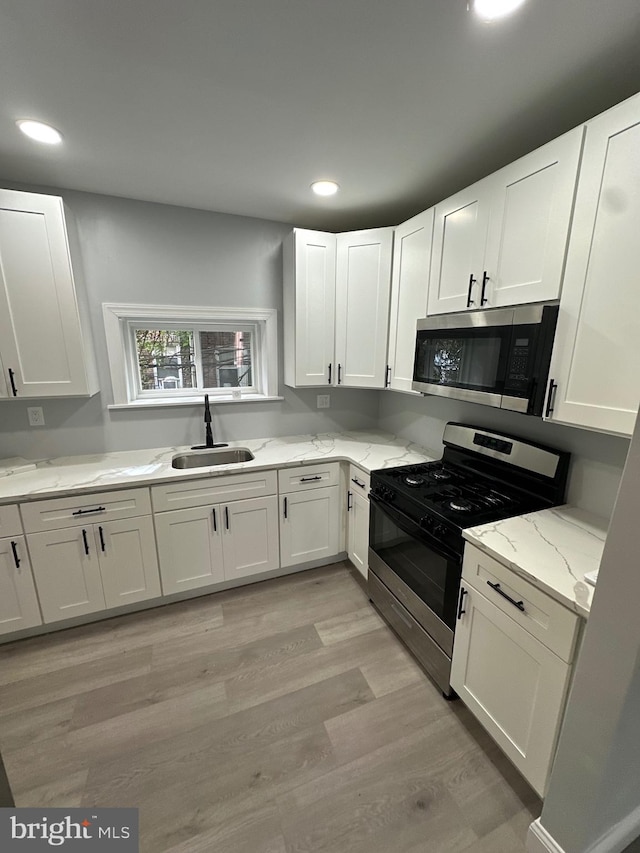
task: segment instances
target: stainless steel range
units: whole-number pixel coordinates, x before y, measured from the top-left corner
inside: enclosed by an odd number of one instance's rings
[[[448,423],[443,435],[444,451],[442,459],[434,462],[374,471],[371,476],[369,562],[369,592],[371,600],[448,698],[453,695],[449,680],[464,544],[462,532],[464,528],[557,505],[564,501],[570,454],[505,434],[459,423]]]

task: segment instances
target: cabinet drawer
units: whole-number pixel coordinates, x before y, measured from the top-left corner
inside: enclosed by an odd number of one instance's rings
[[[493,604],[540,641],[563,660],[570,663],[573,659],[579,627],[580,617],[522,578],[498,561],[471,545],[466,543],[464,554],[462,585],[468,584],[476,589]],[[499,584],[501,592],[522,603],[523,611],[489,585]]]
[[[360,494],[364,496],[368,496],[370,488],[370,474],[352,464],[349,467],[349,478],[348,489],[355,494]]]
[[[22,535],[22,526],[17,505],[7,505],[5,506],[0,506],[0,538],[5,537]]]
[[[275,495],[277,491],[277,472],[271,470],[207,478],[188,481],[183,481],[156,486],[151,488],[153,508],[155,512],[213,505],[237,500],[261,497],[268,495]]]
[[[94,521],[109,520],[133,517],[150,514],[151,510],[149,491],[143,488],[105,492],[95,494],[45,500],[21,504],[21,513],[26,533],[34,533],[73,526],[86,525]]]
[[[278,472],[278,484],[280,493],[287,493],[330,486],[339,485],[339,462],[331,462],[333,463],[315,464],[283,469]]]

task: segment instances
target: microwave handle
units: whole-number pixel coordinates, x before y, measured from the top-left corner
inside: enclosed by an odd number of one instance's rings
[[[472,272],[470,275],[468,288],[467,301],[467,308],[474,304],[475,304],[471,297],[472,290],[473,286],[477,281],[474,277]]]

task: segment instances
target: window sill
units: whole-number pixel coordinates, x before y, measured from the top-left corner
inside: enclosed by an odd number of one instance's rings
[[[204,405],[204,396],[198,397],[191,397],[180,399],[175,398],[170,400],[157,399],[149,400],[138,400],[127,403],[111,404],[106,407],[110,410],[149,409],[172,407],[195,406],[200,406]],[[232,399],[231,397],[219,398],[209,397],[211,407],[216,407],[219,405],[253,403],[281,401],[285,398],[281,396],[245,395],[238,399]]]

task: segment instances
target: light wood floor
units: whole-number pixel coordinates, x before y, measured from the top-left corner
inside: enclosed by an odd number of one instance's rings
[[[141,853],[437,853],[451,850],[472,853],[522,853],[528,824],[539,814],[541,803],[459,701],[448,704],[373,609],[348,563],[336,565],[0,647],[0,744],[18,806],[136,806],[140,808]]]

